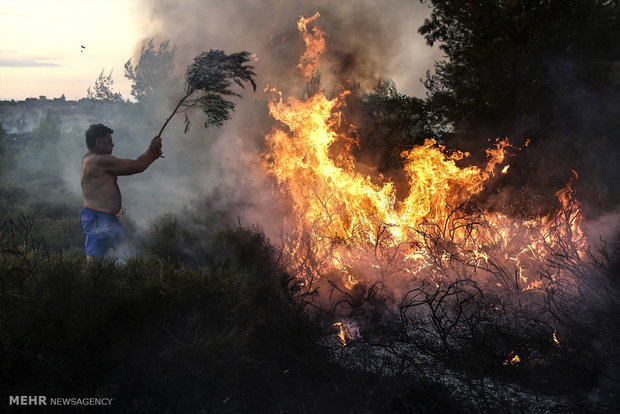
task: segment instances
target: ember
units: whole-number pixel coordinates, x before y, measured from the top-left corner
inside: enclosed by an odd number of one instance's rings
[[[338,331],[337,335],[342,344],[346,346],[347,342],[346,340],[346,336],[342,322],[338,322],[334,323],[334,326],[338,327]]]
[[[512,351],[509,356],[509,358],[505,361],[504,361],[503,365],[515,365],[520,363],[521,361],[520,357],[513,352],[515,351]]]

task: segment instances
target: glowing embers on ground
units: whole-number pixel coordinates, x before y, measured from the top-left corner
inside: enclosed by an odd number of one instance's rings
[[[486,165],[461,167],[456,163],[469,155],[458,151],[451,151],[431,140],[402,153],[409,194],[398,200],[394,184],[384,177],[370,177],[359,172],[350,148],[357,143],[355,137],[337,131],[356,129],[347,126],[340,109],[348,92],[344,91],[330,100],[321,92],[303,101],[292,97],[285,99],[277,92],[269,105],[270,114],[283,125],[266,137],[267,147],[264,157],[265,168],[276,178],[280,194],[290,205],[292,212],[292,229],[286,248],[304,274],[314,277],[327,274],[339,274],[345,287],[351,287],[361,280],[372,282],[393,277],[415,278],[422,273],[438,281],[450,272],[453,277],[469,277],[484,270],[496,277],[492,284],[520,291],[538,289],[543,282],[536,279],[536,268],[553,249],[586,249],[580,226],[579,206],[572,197],[571,183],[557,194],[562,204],[557,213],[529,220],[514,219],[495,212],[487,212],[470,203],[472,196],[480,193],[496,172],[506,173],[508,165],[503,165],[510,147],[508,140],[497,140],[487,152]],[[308,24],[316,22],[317,15],[309,19],[301,18],[299,26],[308,47],[300,63],[303,77],[316,72],[319,55],[325,52],[322,32],[316,28],[308,29]]]
[[[502,365],[513,365],[518,364],[521,362],[521,358],[512,351],[508,357],[508,359],[502,363],[504,364]]]

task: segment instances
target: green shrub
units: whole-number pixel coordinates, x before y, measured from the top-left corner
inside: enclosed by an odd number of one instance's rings
[[[113,411],[122,413],[207,412],[372,412],[396,409],[405,412],[429,399],[439,402],[446,391],[440,388],[421,391],[411,382],[394,378],[386,380],[367,373],[347,370],[332,362],[323,338],[334,334],[319,320],[311,321],[291,289],[292,278],[275,262],[273,249],[260,231],[240,227],[222,228],[201,246],[212,254],[208,259],[212,266],[197,266],[153,256],[130,258],[124,263],[106,259],[87,266],[83,257],[68,257],[53,253],[34,242],[32,222],[22,216],[22,220],[5,225],[0,238],[0,400],[15,394],[114,398]],[[444,399],[441,408],[457,404]]]

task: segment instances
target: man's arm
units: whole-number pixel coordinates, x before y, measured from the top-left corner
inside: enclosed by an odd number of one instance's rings
[[[148,168],[153,162],[161,156],[161,138],[155,136],[146,152],[134,160],[130,159],[122,159],[108,154],[100,157],[101,166],[105,171],[119,176],[130,175],[142,172]]]

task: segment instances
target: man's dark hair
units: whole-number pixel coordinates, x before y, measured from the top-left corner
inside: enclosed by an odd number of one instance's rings
[[[112,134],[114,131],[110,128],[102,124],[92,124],[88,129],[85,134],[87,147],[91,150],[96,148],[96,142],[97,138],[101,137],[105,137],[108,133]]]

